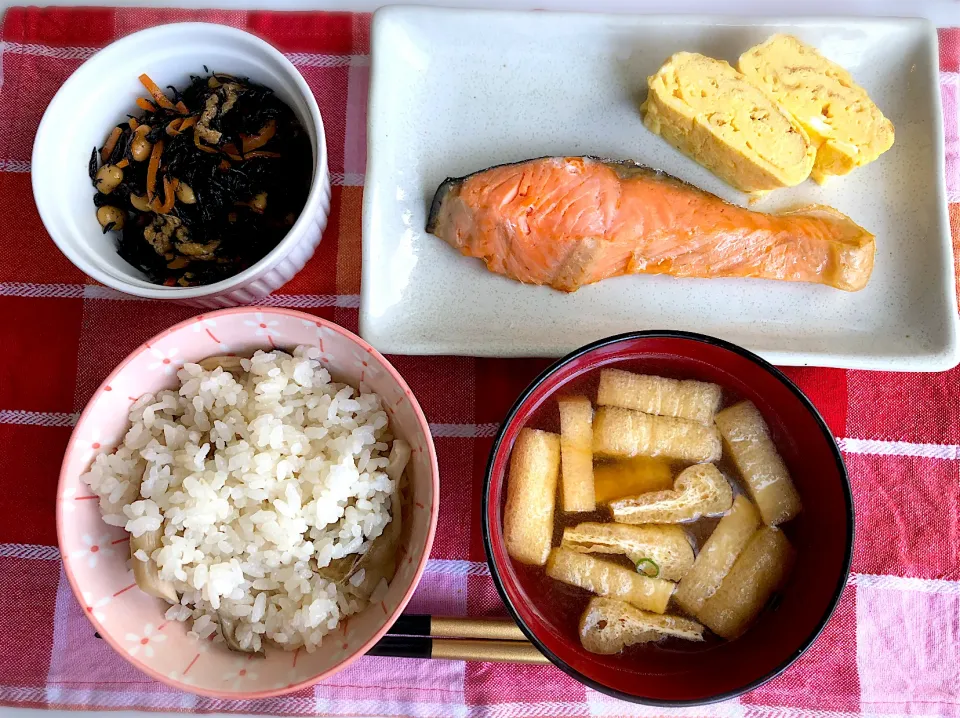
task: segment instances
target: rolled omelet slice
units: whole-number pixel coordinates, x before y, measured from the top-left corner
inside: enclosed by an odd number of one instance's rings
[[[817,149],[802,126],[761,89],[747,81],[743,75],[727,63],[695,53],[681,52],[675,54],[653,75],[648,78],[648,96],[641,108],[647,128],[739,190],[750,193],[759,193],[800,184],[811,174]]]
[[[817,152],[812,174],[814,180],[821,183],[831,176],[843,175],[876,159],[894,144],[894,127],[868,95],[865,89],[858,85],[847,70],[821,55],[816,49],[789,35],[776,35],[747,51],[738,60],[739,71],[749,80],[766,91],[797,119],[817,147]]]

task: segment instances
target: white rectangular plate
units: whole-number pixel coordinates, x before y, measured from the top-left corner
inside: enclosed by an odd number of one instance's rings
[[[648,329],[679,329],[706,333],[740,344],[779,364],[917,371],[943,370],[958,363],[958,321],[952,251],[944,183],[942,127],[935,29],[926,20],[840,19],[751,20],[727,17],[634,16],[390,7],[377,12],[373,21],[367,169],[363,213],[363,256],[360,332],[374,346],[387,353],[495,356],[559,356],[590,341],[621,332]],[[678,279],[665,276],[632,276],[609,279],[570,294],[522,284],[488,272],[480,260],[465,257],[424,230],[430,200],[444,178],[462,176],[495,165],[548,155],[587,155],[633,160],[665,171],[729,201],[743,204],[745,198],[644,128],[638,109],[649,76],[671,54],[684,49],[735,62],[741,52],[777,32],[793,33],[851,71],[896,127],[896,144],[876,162],[821,187],[810,181],[767,197],[752,208],[767,212],[815,202],[835,206],[878,237],[874,276],[864,290],[852,294],[821,286],[748,279]]]

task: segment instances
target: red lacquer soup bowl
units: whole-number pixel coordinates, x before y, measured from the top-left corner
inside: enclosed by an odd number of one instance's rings
[[[559,668],[595,690],[630,701],[655,705],[691,705],[720,701],[756,688],[788,668],[818,637],[834,610],[847,579],[852,553],[854,514],[850,487],[839,449],[818,411],[791,381],[770,364],[742,348],[714,338],[685,332],[649,331],[615,336],[581,348],[547,369],[527,389],[509,412],[493,446],[484,486],[483,535],[492,575],[505,604],[528,638]],[[578,619],[588,596],[587,592],[560,584],[545,576],[542,568],[517,564],[505,551],[502,519],[510,454],[519,431],[526,426],[558,432],[557,396],[577,393],[596,398],[596,383],[602,366],[669,377],[713,382],[723,386],[726,403],[747,398],[759,408],[800,494],[804,510],[782,528],[797,551],[796,562],[784,586],[773,597],[750,629],[741,637],[728,643],[712,636],[701,644],[682,644],[678,640],[632,647],[617,655],[596,655],[583,650],[578,635]]]

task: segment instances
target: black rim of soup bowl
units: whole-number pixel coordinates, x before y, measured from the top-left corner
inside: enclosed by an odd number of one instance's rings
[[[499,595],[514,620],[530,641],[558,668],[582,684],[609,696],[634,703],[654,706],[673,707],[707,705],[739,696],[761,686],[781,674],[812,646],[819,637],[835,611],[847,582],[852,562],[855,518],[851,487],[846,467],[835,439],[819,411],[800,389],[780,370],[751,351],[721,339],[697,333],[675,330],[650,330],[619,334],[585,345],[552,364],[538,375],[528,386],[510,408],[495,438],[485,473],[481,502],[483,543],[490,572]],[[490,524],[489,499],[495,459],[499,452],[507,429],[513,422],[520,408],[534,391],[549,377],[561,367],[597,349],[626,341],[646,338],[668,338],[689,340],[719,347],[735,353],[751,361],[776,378],[792,392],[816,421],[833,455],[840,476],[848,521],[842,572],[827,609],[812,633],[784,662],[763,676],[745,685],[723,693],[696,699],[663,699],[635,696],[604,685],[586,676],[569,665],[548,649],[526,624],[508,596],[494,558],[491,535],[494,529]]]

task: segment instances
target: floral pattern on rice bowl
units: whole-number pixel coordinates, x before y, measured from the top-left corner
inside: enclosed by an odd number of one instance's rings
[[[268,308],[238,308],[203,314],[171,328],[134,351],[92,397],[75,428],[63,462],[58,491],[58,536],[67,576],[94,629],[137,668],[174,687],[211,696],[240,699],[265,697],[300,689],[344,667],[370,647],[406,605],[423,570],[435,530],[439,487],[436,457],[426,420],[407,386],[385,359],[358,337],[321,318],[292,310]],[[379,395],[396,435],[415,447],[407,473],[411,490],[411,507],[398,555],[404,556],[384,600],[351,617],[345,631],[335,630],[314,653],[267,648],[265,658],[246,659],[218,644],[189,637],[185,624],[163,618],[169,605],[138,590],[127,565],[128,545],[116,528],[103,523],[97,500],[79,477],[90,468],[94,442],[106,450],[119,444],[128,426],[129,408],[139,396],[176,386],[176,371],[184,365],[227,350],[241,356],[276,347],[289,350],[300,344],[316,346],[334,379]]]

